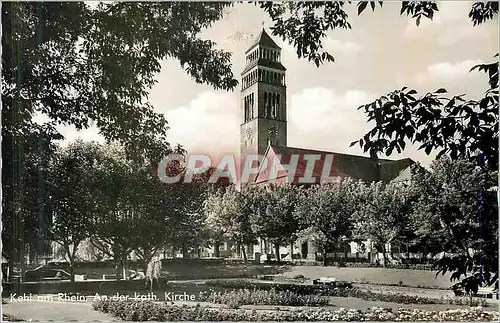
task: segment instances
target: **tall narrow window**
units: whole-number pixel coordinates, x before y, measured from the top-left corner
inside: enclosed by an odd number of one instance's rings
[[[251,96],[251,111],[250,116],[251,120],[254,119],[254,93],[252,93]]]
[[[281,119],[281,107],[280,94],[277,94],[277,119]]]
[[[268,96],[267,92],[264,92],[264,117],[267,118],[268,116]]]
[[[247,98],[245,95],[244,100],[244,122],[247,122]]]
[[[273,96],[273,102],[274,116],[273,116],[276,120],[277,118],[277,94],[274,93]]]

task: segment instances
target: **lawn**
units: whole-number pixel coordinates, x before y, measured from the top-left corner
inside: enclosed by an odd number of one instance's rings
[[[452,285],[449,274],[436,276],[436,271],[376,268],[363,268],[307,266],[275,265],[254,264],[250,262],[246,263],[231,261],[220,261],[179,259],[181,260],[164,260],[162,267],[162,276],[170,280],[212,279],[223,278],[249,278],[261,275],[279,275],[285,278],[292,278],[302,274],[305,278],[312,279],[324,276],[331,276],[345,281],[377,284],[396,285],[401,284],[407,287],[448,289]],[[86,274],[88,279],[101,279],[104,274],[114,274],[115,270],[112,264],[97,267],[81,264],[75,270],[75,274]],[[143,270],[136,264],[130,264],[128,268],[135,270]],[[67,266],[57,267],[68,270]]]
[[[450,273],[444,276],[440,275],[436,277],[436,271],[396,269],[374,268],[347,268],[311,266],[293,266],[288,268],[283,273],[283,277],[292,278],[301,275],[309,279],[326,276],[331,276],[343,281],[379,284],[396,285],[401,283],[406,286],[421,288],[434,288],[447,289],[453,284],[450,280]]]

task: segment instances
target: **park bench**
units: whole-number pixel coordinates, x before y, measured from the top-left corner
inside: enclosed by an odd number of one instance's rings
[[[495,291],[493,287],[479,287],[478,290],[477,295],[485,296],[486,298],[490,298],[498,300],[499,298],[498,291]]]
[[[315,279],[313,280],[313,284],[318,285],[336,285],[337,281],[337,279],[333,277],[321,277],[317,279]]]
[[[103,276],[103,280],[116,280],[116,274],[104,274]]]

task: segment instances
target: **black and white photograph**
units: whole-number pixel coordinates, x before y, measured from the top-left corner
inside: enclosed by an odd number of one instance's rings
[[[82,1],[1,1],[2,112],[1,119],[1,321],[104,322],[172,321],[251,322],[271,321],[362,322],[372,321],[489,322],[499,321],[499,173],[499,1],[441,1]]]

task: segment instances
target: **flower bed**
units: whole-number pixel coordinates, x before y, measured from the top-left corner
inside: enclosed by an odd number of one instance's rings
[[[300,295],[290,291],[276,291],[275,289],[267,290],[261,290],[255,289],[251,290],[247,289],[241,289],[239,290],[235,290],[223,292],[208,291],[200,293],[200,300],[202,301],[220,304],[226,304],[233,308],[240,305],[273,305],[296,306],[323,306],[328,305],[328,299],[319,296],[309,295]]]
[[[402,304],[440,304],[455,305],[478,306],[487,306],[486,300],[482,299],[473,299],[471,305],[469,297],[437,298],[421,297],[414,295],[407,295],[399,293],[378,293],[347,287],[341,288],[337,287],[333,288],[325,286],[311,285],[286,284],[266,283],[261,283],[245,281],[225,281],[207,281],[206,284],[210,286],[238,289],[252,289],[269,290],[273,289],[277,291],[290,291],[299,295],[312,295],[338,297],[353,297],[362,299],[368,301],[375,301],[390,302]]]
[[[93,304],[93,309],[108,314],[116,318],[128,321],[253,321],[456,321],[491,321],[498,320],[498,313],[491,313],[485,312],[480,308],[465,310],[435,311],[398,309],[395,313],[387,309],[374,308],[365,311],[344,309],[336,310],[312,309],[302,309],[291,311],[263,311],[249,310],[219,309],[197,306],[193,307],[187,306],[176,306],[159,303],[135,301],[127,301],[123,302],[110,300],[102,300]]]

